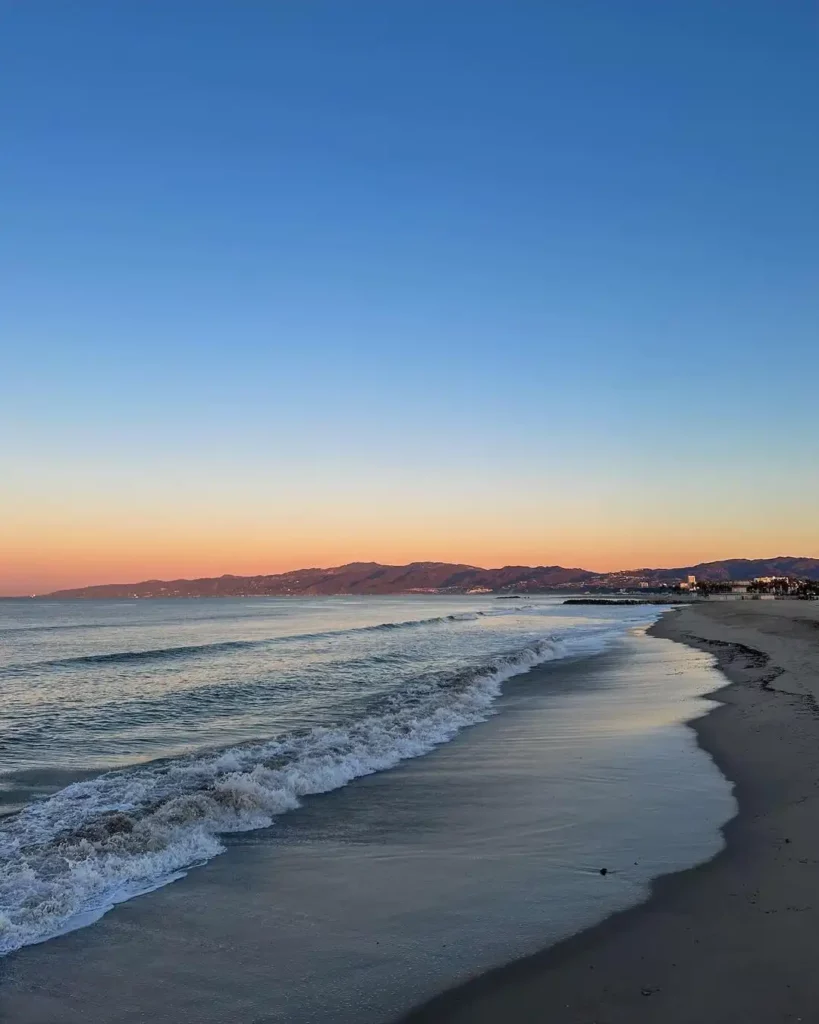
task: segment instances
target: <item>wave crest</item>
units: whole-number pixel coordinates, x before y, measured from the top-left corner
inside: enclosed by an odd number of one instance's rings
[[[174,647],[128,651],[118,651],[25,663],[4,668],[0,674],[11,673],[18,671],[28,672],[33,669],[58,668],[100,664],[125,664],[136,662],[183,658],[192,656],[211,655],[218,652],[267,647],[282,643],[332,638],[369,632],[408,629],[448,623],[473,621],[486,614],[483,610],[422,619],[318,632],[307,634],[296,634],[256,640],[237,640],[195,645],[183,645]]]
[[[113,773],[75,783],[41,803],[31,805],[0,827],[0,954],[94,921],[115,904],[172,881],[189,868],[209,860],[224,849],[218,834],[268,827],[278,815],[297,807],[303,797],[339,788],[358,777],[391,768],[403,760],[419,756],[452,738],[460,729],[486,719],[506,679],[573,651],[559,638],[547,638],[530,647],[455,676],[426,680],[403,694],[388,698],[377,712],[346,726],[312,728],[263,743],[231,748],[222,752]]]

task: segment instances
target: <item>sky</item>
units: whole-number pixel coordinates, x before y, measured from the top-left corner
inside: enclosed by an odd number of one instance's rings
[[[600,570],[782,554],[819,556],[819,121],[819,14],[812,1],[576,0],[183,0],[0,0],[0,593],[19,594],[102,582],[275,571],[353,561],[445,560],[483,565],[560,564]]]

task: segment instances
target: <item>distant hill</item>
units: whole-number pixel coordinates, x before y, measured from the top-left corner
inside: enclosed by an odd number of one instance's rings
[[[644,583],[654,586],[668,585],[685,580],[687,576],[694,575],[698,579],[712,582],[742,580],[747,580],[762,576],[787,576],[819,580],[819,559],[803,557],[778,556],[767,559],[732,559],[699,563],[692,565],[667,569],[645,568],[596,575],[591,586],[620,587]]]
[[[466,593],[472,591],[530,593],[554,590],[617,589],[645,584],[656,586],[678,582],[690,575],[709,581],[729,581],[764,576],[789,575],[819,580],[819,559],[780,556],[768,559],[732,559],[667,569],[646,568],[610,573],[596,573],[588,570],[555,566],[507,566],[495,569],[439,562],[418,562],[397,566],[374,563],[354,563],[332,568],[308,568],[280,574],[249,576],[226,575],[214,578],[145,581],[137,583],[111,584],[64,590],[43,596],[59,598],[126,598],[333,595],[351,594],[372,595],[419,593]]]

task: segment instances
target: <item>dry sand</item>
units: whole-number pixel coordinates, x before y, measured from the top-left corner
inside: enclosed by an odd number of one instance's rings
[[[722,706],[693,724],[701,743],[735,785],[740,812],[725,828],[726,849],[708,864],[657,880],[649,902],[608,919],[603,924],[536,955],[484,975],[433,1000],[406,1017],[407,1024],[503,1022],[507,1024],[636,1024],[655,1021],[664,1024],[763,1024],[819,1020],[819,976],[816,963],[819,908],[819,605],[794,601],[735,601],[707,603],[669,613],[652,629],[656,634],[714,652],[730,683],[716,695]]]

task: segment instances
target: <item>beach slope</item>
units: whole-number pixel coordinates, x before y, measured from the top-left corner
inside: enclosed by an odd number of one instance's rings
[[[692,1024],[766,1024],[815,1020],[819,999],[819,978],[815,966],[815,937],[819,932],[819,653],[819,605],[794,601],[736,601],[701,604],[668,613],[652,630],[655,634],[713,652],[729,683],[716,695],[721,705],[693,724],[700,742],[735,785],[740,813],[725,827],[725,850],[709,863],[656,881],[649,901],[541,953],[486,974],[429,1002],[405,1018],[407,1024],[480,1024],[486,1022],[572,1024]]]

